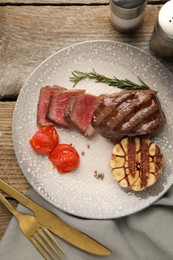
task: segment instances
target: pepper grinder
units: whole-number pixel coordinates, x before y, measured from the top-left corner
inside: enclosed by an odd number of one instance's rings
[[[148,0],[110,0],[109,7],[109,13],[110,19],[114,28],[118,31],[122,33],[127,33],[132,31],[136,29],[142,24],[144,11],[147,1]]]
[[[152,52],[161,57],[166,58],[172,58],[173,56],[173,0],[171,0],[164,4],[160,10],[151,38],[150,43],[150,48]]]

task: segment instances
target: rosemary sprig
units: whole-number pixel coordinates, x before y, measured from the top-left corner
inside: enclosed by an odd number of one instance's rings
[[[100,82],[108,84],[110,86],[115,86],[118,88],[128,90],[147,89],[149,89],[149,86],[142,81],[138,76],[138,78],[141,84],[138,84],[127,79],[119,79],[114,76],[115,77],[111,78],[105,76],[98,73],[93,69],[93,71],[89,72],[83,72],[74,70],[72,73],[73,76],[70,77],[70,81],[74,83],[73,87],[80,81],[86,78],[93,79],[95,79],[96,82]]]

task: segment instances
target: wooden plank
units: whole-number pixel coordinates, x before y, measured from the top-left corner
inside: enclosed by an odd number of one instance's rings
[[[7,182],[11,185],[15,187],[17,189],[22,192],[25,192],[29,187],[29,185],[26,180],[20,169],[14,153],[12,139],[12,118],[15,102],[0,102],[0,178]]]
[[[15,102],[0,102],[0,178],[2,179],[17,189],[22,192],[25,192],[30,186],[27,182],[21,171],[19,167],[16,159],[15,156],[12,143],[12,117],[15,104]],[[7,227],[12,216],[12,215],[0,202],[0,239],[1,239]],[[9,199],[10,203],[15,207],[16,207],[18,203],[12,199]],[[9,197],[8,195],[5,197]]]
[[[94,4],[108,4],[109,2],[109,0],[25,0],[27,1],[23,0],[0,0],[0,4],[18,4],[35,4],[44,5],[48,4],[59,5],[66,5],[81,4],[85,5]]]
[[[25,4],[30,4],[34,5],[35,4],[44,5],[48,4],[57,5],[68,5],[81,4],[85,5],[96,4],[109,4],[109,0],[25,0],[0,0],[0,4],[12,4],[16,5],[18,4],[22,4],[27,5]],[[169,0],[148,0],[148,4],[162,4],[168,1]]]
[[[0,102],[0,178],[7,182],[8,183],[21,192],[25,192],[30,186],[27,182],[18,165],[14,152],[12,142],[12,119],[15,102]],[[7,227],[12,216],[12,215],[0,202],[0,239],[1,239],[6,230]],[[18,203],[14,200],[13,199],[9,199],[10,203],[15,207],[16,207]],[[3,193],[5,196],[9,198],[10,197],[9,196]]]
[[[0,220],[0,241],[2,237],[5,232],[6,229],[12,216],[12,214],[8,211],[10,210],[6,209],[0,202],[0,217],[1,215]],[[18,204],[15,200],[11,199],[8,199],[11,204],[16,208]]]
[[[146,10],[144,23],[142,27],[134,33],[125,35],[118,33],[112,26],[108,14],[108,6],[38,6],[0,6],[0,33],[2,42],[1,49],[1,57],[3,57],[1,64],[0,77],[0,96],[16,96],[20,90],[23,84],[31,72],[46,58],[62,48],[75,43],[83,41],[101,39],[114,40],[131,44],[147,51],[151,34],[153,30],[153,25],[156,21],[159,5],[148,5]]]

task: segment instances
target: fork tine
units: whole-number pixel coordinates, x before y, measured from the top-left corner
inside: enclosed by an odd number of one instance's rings
[[[66,255],[63,249],[54,237],[49,231],[48,229],[43,226],[41,227],[47,235],[60,250],[64,255],[65,257]],[[57,251],[54,246],[50,243],[49,239],[47,239],[46,235],[45,238],[49,241],[50,245],[50,246],[53,250],[55,252],[56,251],[57,253]],[[43,235],[43,232],[42,233]]]
[[[45,243],[43,241],[39,236],[38,233],[35,233],[33,236],[36,240],[43,248],[51,258],[51,259],[55,260],[55,258],[48,248],[47,247]]]
[[[45,234],[44,231],[46,230],[43,231],[40,227],[38,231],[39,234],[44,240],[51,249],[57,254],[60,259],[61,259],[61,256],[60,255],[56,249],[52,244]],[[47,235],[47,232],[46,233]]]
[[[48,258],[46,254],[45,254],[43,249],[42,251],[42,249],[34,239],[33,240],[34,236],[33,238],[32,236],[30,240],[35,247],[43,257],[47,260],[48,260]]]

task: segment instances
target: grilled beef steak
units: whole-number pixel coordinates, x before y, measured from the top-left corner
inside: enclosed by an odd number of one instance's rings
[[[68,123],[65,121],[64,116],[65,111],[68,104],[71,98],[75,96],[80,95],[84,93],[84,90],[68,90],[61,92],[56,95],[56,94],[51,96],[47,114],[47,118],[54,123],[64,127],[68,127]]]
[[[91,126],[91,122],[95,108],[96,102],[97,97],[93,95],[89,94],[83,94],[76,97],[76,96],[71,98],[66,109],[64,118],[68,124],[76,127],[79,131],[83,133],[87,136],[92,136],[95,131],[93,127]]]
[[[81,89],[77,90],[65,90],[67,89],[54,85],[56,86],[48,86],[41,88],[38,105],[37,116],[37,122],[38,126],[54,123],[64,127],[75,127],[82,133],[88,136],[90,136],[97,130],[102,136],[111,140],[114,142],[121,140],[124,136],[136,136],[148,134],[156,130],[165,123],[166,119],[158,99],[154,90],[138,90],[124,91],[114,94],[107,95],[103,94],[97,97],[93,95],[84,93],[86,91]]]
[[[97,99],[96,109],[95,110],[92,121],[92,125],[103,137],[108,138],[115,142],[120,140],[126,136],[132,136],[143,135],[148,134],[158,129],[162,125],[164,124],[166,120],[158,99],[154,90],[134,90],[130,91],[123,91],[115,94],[107,95],[100,95]]]
[[[46,116],[50,100],[51,94],[55,93],[58,94],[63,90],[65,90],[66,89],[55,85],[53,86],[48,86],[42,87],[40,91],[39,100],[37,108],[37,124],[39,127],[44,125],[48,125],[51,124],[49,120],[47,120]]]

